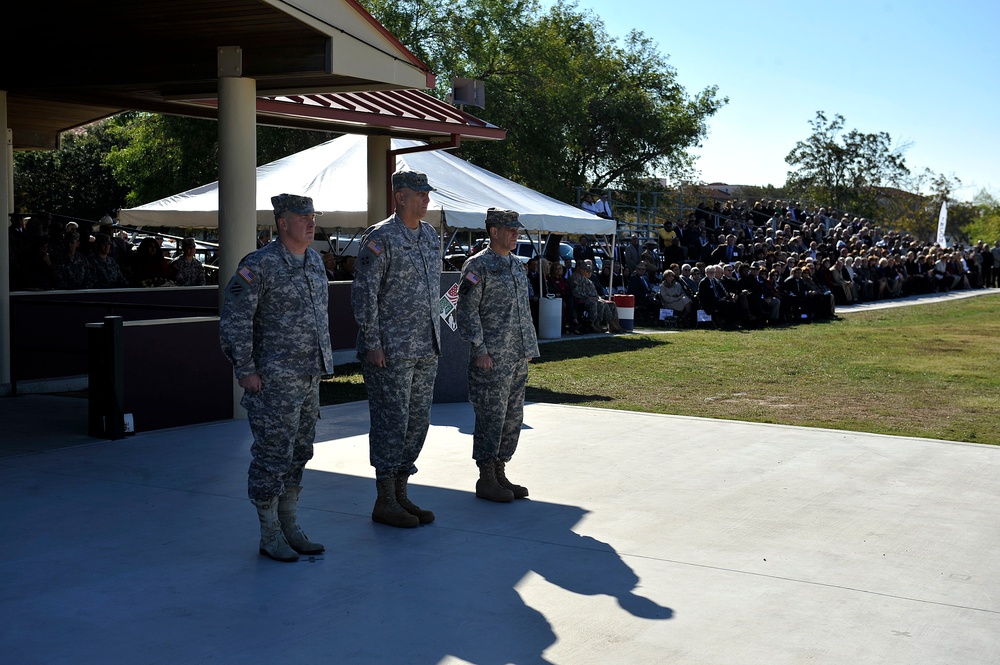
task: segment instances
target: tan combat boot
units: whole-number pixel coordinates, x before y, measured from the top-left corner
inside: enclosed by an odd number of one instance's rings
[[[500,485],[497,480],[495,463],[491,462],[479,466],[480,474],[480,478],[476,484],[476,497],[496,502],[511,502],[515,499],[512,491]]]
[[[290,547],[298,553],[308,555],[323,553],[325,549],[322,544],[311,542],[296,521],[298,499],[302,486],[286,486],[284,494],[279,497],[278,508],[278,517],[281,524],[282,531]]]
[[[419,525],[420,521],[417,516],[411,514],[401,507],[396,498],[395,478],[388,478],[376,481],[378,495],[373,510],[371,519],[376,522],[396,527],[405,528],[415,527]]]
[[[292,562],[297,561],[299,557],[289,545],[283,532],[277,512],[278,508],[278,496],[267,499],[253,501],[257,510],[261,531],[259,553],[280,562]]]
[[[528,497],[528,488],[515,484],[509,481],[505,475],[505,462],[501,460],[497,459],[494,464],[496,481],[501,486],[511,491],[515,499],[523,499]]]
[[[427,524],[434,521],[436,515],[431,511],[422,509],[410,501],[407,495],[407,485],[409,477],[408,472],[395,477],[395,493],[397,501],[401,508],[411,515],[416,516],[421,524]]]

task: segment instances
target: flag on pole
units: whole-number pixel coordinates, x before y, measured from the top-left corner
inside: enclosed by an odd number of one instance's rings
[[[947,222],[947,206],[946,202],[942,202],[941,211],[940,209],[937,233],[937,243],[940,247],[945,248],[947,247],[947,242],[945,238],[945,230]]]

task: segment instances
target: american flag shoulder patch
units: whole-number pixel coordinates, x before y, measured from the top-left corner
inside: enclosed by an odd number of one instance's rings
[[[479,283],[480,279],[475,273],[471,272],[467,272],[463,278],[472,284],[475,285]]]
[[[369,250],[377,256],[381,254],[384,250],[382,246],[374,240],[370,240],[366,245]]]
[[[253,282],[256,278],[255,273],[247,267],[244,266],[239,269],[237,274],[249,284]]]

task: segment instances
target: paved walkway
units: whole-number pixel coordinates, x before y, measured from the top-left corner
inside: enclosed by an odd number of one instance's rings
[[[469,404],[435,404],[431,431],[410,496],[439,515],[434,524],[405,531],[373,524],[369,516],[375,492],[367,451],[367,403],[324,407],[314,458],[306,473],[300,518],[310,536],[328,545],[327,553],[292,564],[275,563],[256,554],[257,519],[244,491],[250,434],[245,422],[231,421],[139,434],[114,443],[86,437],[86,400],[30,394],[0,400],[4,455],[0,459],[6,539],[0,553],[0,644],[5,662],[26,664],[337,663],[424,665],[589,664],[980,664],[1000,662],[1000,575],[992,555],[1000,550],[1000,447],[912,438],[537,404],[527,404],[521,450],[508,468],[510,476],[531,489],[531,500],[502,505],[474,499],[475,468],[470,456],[473,415]]]
[[[840,306],[836,307],[838,315],[871,310],[937,303],[963,299],[985,295],[993,295],[1000,294],[1000,289],[995,288],[987,289],[962,290],[943,293],[922,294],[893,299],[868,302],[849,306]]]

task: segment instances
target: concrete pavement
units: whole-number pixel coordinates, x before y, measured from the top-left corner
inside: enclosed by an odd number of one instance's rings
[[[402,531],[370,522],[375,491],[367,453],[367,403],[325,407],[300,506],[300,523],[328,552],[293,564],[279,564],[257,555],[257,521],[245,489],[250,434],[245,422],[232,421],[138,434],[116,442],[85,438],[85,400],[31,395],[0,400],[0,415],[10,436],[32,412],[61,413],[71,429],[48,436],[59,441],[0,457],[6,539],[0,551],[0,638],[5,662],[25,664],[189,663],[562,664],[650,663],[791,665],[800,663],[979,664],[1000,662],[1000,574],[992,559],[1000,547],[1000,449],[984,445],[541,404],[527,404],[521,448],[507,472],[531,490],[531,499],[503,505],[475,499],[471,450],[472,410],[468,404],[435,404],[431,430],[410,497],[438,514],[432,525]]]

